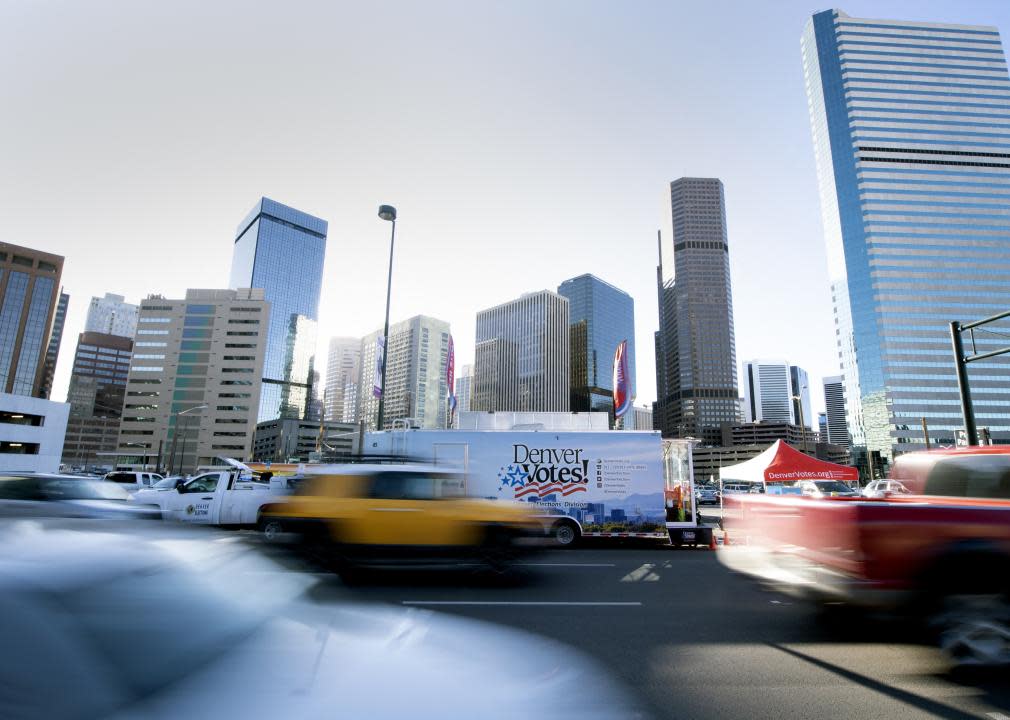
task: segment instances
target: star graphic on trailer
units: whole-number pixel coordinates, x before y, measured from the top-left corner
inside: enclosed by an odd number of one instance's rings
[[[503,486],[507,485],[510,487],[523,486],[526,475],[519,466],[514,465],[510,465],[502,480]]]

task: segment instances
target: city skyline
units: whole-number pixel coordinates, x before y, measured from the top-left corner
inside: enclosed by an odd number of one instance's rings
[[[66,335],[82,332],[87,299],[113,290],[137,304],[151,292],[177,298],[189,287],[219,287],[228,267],[235,222],[256,198],[267,194],[331,222],[318,335],[366,335],[381,321],[389,228],[374,216],[378,203],[391,202],[400,209],[391,314],[444,316],[455,329],[458,366],[473,361],[472,322],[477,310],[587,271],[605,277],[636,299],[638,403],[655,398],[651,335],[658,325],[653,290],[655,228],[661,225],[660,197],[667,182],[682,175],[720,176],[726,185],[728,230],[734,239],[732,258],[738,357],[786,356],[809,371],[812,383],[838,372],[798,37],[816,6],[785,1],[766,8],[737,8],[739,23],[727,24],[718,8],[654,7],[657,27],[641,28],[637,16],[612,8],[588,8],[576,18],[554,8],[532,39],[518,4],[513,10],[474,9],[482,21],[497,21],[502,33],[484,48],[437,25],[456,12],[440,5],[424,14],[406,7],[372,55],[365,40],[340,33],[339,50],[301,49],[284,69],[305,75],[269,107],[221,126],[211,118],[239,105],[266,76],[279,80],[269,61],[252,55],[244,69],[209,62],[204,79],[173,63],[173,72],[193,80],[188,90],[168,78],[162,58],[145,52],[153,25],[190,38],[193,63],[201,63],[241,33],[218,32],[220,19],[208,18],[196,34],[184,20],[198,11],[184,5],[148,24],[133,10],[118,9],[115,41],[104,36],[102,8],[83,14],[25,7],[2,33],[4,53],[37,66],[33,84],[14,78],[11,99],[25,110],[9,120],[19,144],[5,146],[7,160],[0,169],[0,232],[17,243],[68,257],[63,284],[71,298]],[[309,84],[325,85],[315,69],[357,57],[376,59],[380,76],[390,69],[378,61],[390,42],[411,52],[424,72],[384,74],[391,91],[375,98],[373,69],[320,94],[325,122],[280,111]],[[839,5],[853,16],[1010,27],[1010,10],[999,3],[846,2]],[[544,99],[556,89],[551,77],[535,80],[559,43],[569,52],[565,91],[544,111]],[[332,9],[317,8],[308,29],[375,25],[365,9],[334,19]],[[446,271],[446,260],[480,263],[470,244],[476,236],[495,263],[494,283],[475,272]],[[68,34],[69,49],[84,59],[69,70],[46,55],[50,41],[69,26],[95,30]],[[87,104],[91,126],[71,128],[46,97],[65,97]],[[403,133],[394,108],[427,92],[432,101],[418,104],[414,132]],[[65,397],[73,353],[61,352],[52,399]],[[411,46],[419,22],[454,52]],[[597,48],[610,39],[628,50],[612,68]],[[501,102],[515,108],[498,122],[474,108]],[[128,65],[100,44],[126,43],[136,60]],[[790,321],[808,327],[802,342],[773,318],[788,313]],[[262,38],[269,23],[242,17],[244,34]],[[81,72],[103,78],[86,99],[79,92]],[[339,111],[348,98],[373,98],[359,114]],[[603,95],[628,97],[601,114],[592,110]],[[484,91],[465,81],[470,73],[491,79]],[[793,272],[786,282],[768,283],[781,274],[782,256]],[[178,106],[200,108],[191,120],[179,119]],[[135,72],[152,79],[130,95]],[[473,56],[466,70],[455,66],[458,51]],[[429,149],[413,147],[421,134],[431,134]],[[522,46],[521,63],[501,65]],[[135,159],[125,151],[142,143],[146,149]],[[723,33],[720,50],[704,40]],[[770,152],[779,160],[771,170],[765,161]],[[357,299],[350,312],[346,292]],[[116,132],[93,132],[103,124]]]

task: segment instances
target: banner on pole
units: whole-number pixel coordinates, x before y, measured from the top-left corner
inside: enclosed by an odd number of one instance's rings
[[[627,354],[627,341],[623,340],[618,346],[615,354],[613,372],[614,411],[616,419],[624,416],[630,408],[632,403],[628,383],[629,372]]]

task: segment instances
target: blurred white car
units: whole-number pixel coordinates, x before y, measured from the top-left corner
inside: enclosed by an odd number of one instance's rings
[[[876,480],[871,482],[863,489],[862,493],[863,497],[872,498],[881,498],[889,494],[909,494],[910,492],[901,482],[893,480]]]
[[[644,717],[605,671],[563,645],[516,630],[417,609],[355,604],[314,604],[302,595],[315,578],[274,564],[233,536],[153,523],[101,526],[91,521],[0,521],[0,632],[5,650],[0,655],[0,718],[59,720],[63,718],[326,718],[495,719],[568,717],[576,700],[580,720]]]

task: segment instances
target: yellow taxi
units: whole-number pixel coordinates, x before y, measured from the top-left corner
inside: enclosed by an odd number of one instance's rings
[[[506,571],[523,551],[537,546],[543,537],[543,526],[531,510],[512,502],[472,499],[464,496],[464,475],[441,468],[418,465],[348,465],[308,470],[296,494],[262,507],[259,525],[268,541],[293,538],[314,553],[341,566],[452,563],[474,560],[496,571]]]

